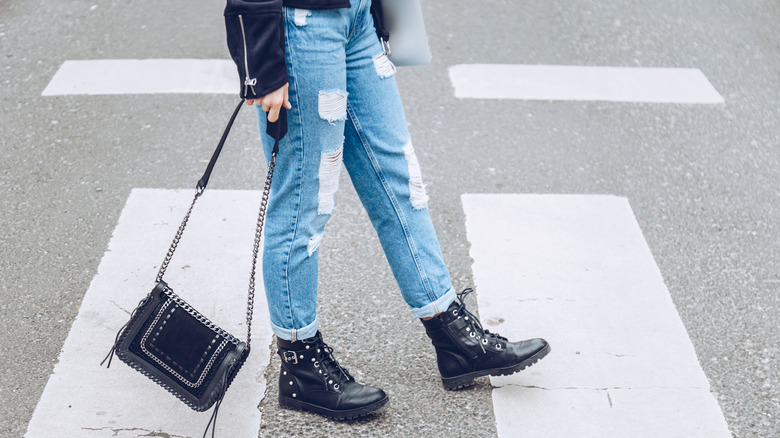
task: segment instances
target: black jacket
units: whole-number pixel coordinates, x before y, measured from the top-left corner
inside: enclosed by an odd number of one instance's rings
[[[247,99],[256,99],[276,90],[288,82],[284,48],[284,22],[282,14],[282,6],[306,9],[333,9],[350,7],[350,0],[227,0],[224,16],[226,25],[227,43],[232,58],[237,66],[241,87],[240,96]],[[379,0],[373,0],[372,12],[379,10]]]

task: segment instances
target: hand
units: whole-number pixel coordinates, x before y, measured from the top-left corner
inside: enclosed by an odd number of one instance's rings
[[[286,84],[274,91],[258,99],[246,99],[246,103],[249,105],[257,104],[261,106],[264,112],[268,113],[268,122],[277,122],[281,107],[283,106],[288,110],[292,108],[289,101],[288,92],[289,83]]]

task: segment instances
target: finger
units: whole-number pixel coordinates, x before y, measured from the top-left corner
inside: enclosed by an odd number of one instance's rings
[[[268,121],[273,123],[277,121],[279,116],[280,108],[280,106],[275,106],[269,111],[268,112]]]
[[[283,104],[286,109],[292,109],[291,104],[289,100],[288,86],[285,86],[284,89],[284,93]]]
[[[255,100],[251,99],[245,99],[245,103],[250,106],[254,104],[255,102]]]

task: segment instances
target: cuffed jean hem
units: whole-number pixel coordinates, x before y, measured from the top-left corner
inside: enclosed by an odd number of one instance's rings
[[[278,338],[293,342],[310,338],[315,336],[318,330],[318,320],[315,318],[314,322],[300,329],[286,329],[279,327],[272,323],[271,324],[272,331]]]
[[[456,296],[454,289],[450,288],[444,295],[433,302],[420,308],[416,308],[412,309],[413,315],[418,318],[429,318],[446,311],[450,304],[455,300]]]

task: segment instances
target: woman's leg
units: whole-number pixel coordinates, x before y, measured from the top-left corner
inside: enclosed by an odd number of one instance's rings
[[[342,108],[346,101],[346,81],[344,49],[348,26],[344,12],[337,10],[309,11],[285,8],[286,55],[287,67],[290,75],[289,94],[292,109],[288,111],[288,134],[281,140],[267,213],[263,261],[263,276],[273,331],[281,339],[292,341],[314,337],[318,329],[316,314],[318,271],[318,247],[323,235],[325,224],[331,216],[341,163],[345,113]],[[258,108],[258,116],[266,157],[270,158],[273,141],[266,133],[266,115]]]
[[[348,100],[344,150],[344,163],[360,198],[374,226],[404,298],[417,318],[430,317],[446,310],[455,297],[451,282],[427,208],[428,197],[423,184],[420,168],[407,127],[402,105],[394,79],[395,68],[384,54],[375,33],[371,14],[360,14],[346,51]]]
[[[427,199],[418,162],[408,134],[401,104],[393,77],[394,68],[383,54],[373,28],[371,15],[364,17],[362,33],[356,32],[347,47],[348,119],[345,132],[344,161],[358,193],[374,225],[404,297],[416,316],[420,317],[436,349],[437,361],[445,389],[455,389],[471,384],[475,378],[488,375],[506,375],[522,370],[538,361],[551,350],[544,339],[510,342],[505,338],[483,329],[477,317],[466,309],[464,300],[470,289],[459,294],[456,301],[427,209]]]
[[[281,371],[279,377],[279,404],[287,408],[308,410],[337,419],[355,418],[375,411],[388,402],[388,396],[380,388],[359,384],[336,360],[318,330],[316,312],[318,269],[318,248],[323,236],[325,224],[332,214],[342,163],[347,96],[345,50],[355,11],[350,9],[311,11],[284,8],[287,65],[290,76],[289,96],[292,108],[288,113],[288,133],[280,143],[267,214],[265,243],[263,259],[263,273],[273,331],[277,336],[278,353],[281,359]],[[265,114],[259,111],[260,126],[266,156],[270,158],[273,141],[267,134]]]

